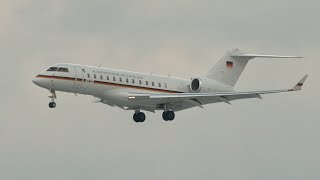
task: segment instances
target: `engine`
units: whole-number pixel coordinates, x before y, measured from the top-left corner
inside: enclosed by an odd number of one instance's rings
[[[190,86],[190,90],[195,93],[200,91],[201,89],[201,83],[200,79],[196,78],[192,79]]]

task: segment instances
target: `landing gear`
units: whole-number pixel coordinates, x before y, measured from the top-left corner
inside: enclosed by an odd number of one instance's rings
[[[56,106],[56,104],[54,100],[57,98],[55,91],[56,90],[49,90],[51,94],[49,97],[50,99],[51,97],[51,102],[49,104],[50,109],[51,108],[55,108]]]
[[[170,121],[174,120],[175,116],[175,113],[172,111],[164,111],[162,115],[162,116],[165,121]]]
[[[56,107],[56,103],[54,102],[50,102],[49,105],[50,108],[55,108]]]
[[[142,112],[135,112],[133,116],[134,121],[138,123],[139,122],[144,122],[146,117],[144,113]]]

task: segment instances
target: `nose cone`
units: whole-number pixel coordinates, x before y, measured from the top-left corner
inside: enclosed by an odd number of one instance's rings
[[[40,86],[40,79],[36,77],[32,80],[33,83],[39,86]]]
[[[43,78],[42,75],[39,75],[35,77],[32,81],[33,83],[40,87],[45,88],[51,88],[50,83],[48,82],[50,82],[47,78]]]
[[[31,81],[38,86],[43,87],[41,88],[46,88],[46,87],[48,83],[46,79],[41,78],[37,76],[38,77],[36,77]]]

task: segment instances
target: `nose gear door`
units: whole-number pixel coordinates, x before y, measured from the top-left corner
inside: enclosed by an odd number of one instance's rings
[[[55,79],[54,78],[50,78],[49,85],[50,89],[55,89],[54,83]],[[51,76],[54,77],[56,76],[55,73],[52,73]]]

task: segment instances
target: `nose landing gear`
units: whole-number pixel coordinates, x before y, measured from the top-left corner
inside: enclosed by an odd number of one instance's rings
[[[55,108],[56,107],[56,103],[54,102],[50,102],[49,105],[50,108]]]
[[[55,108],[56,106],[56,104],[54,100],[57,98],[55,91],[56,90],[49,90],[51,94],[49,97],[50,99],[51,97],[51,102],[49,104],[49,108]]]

